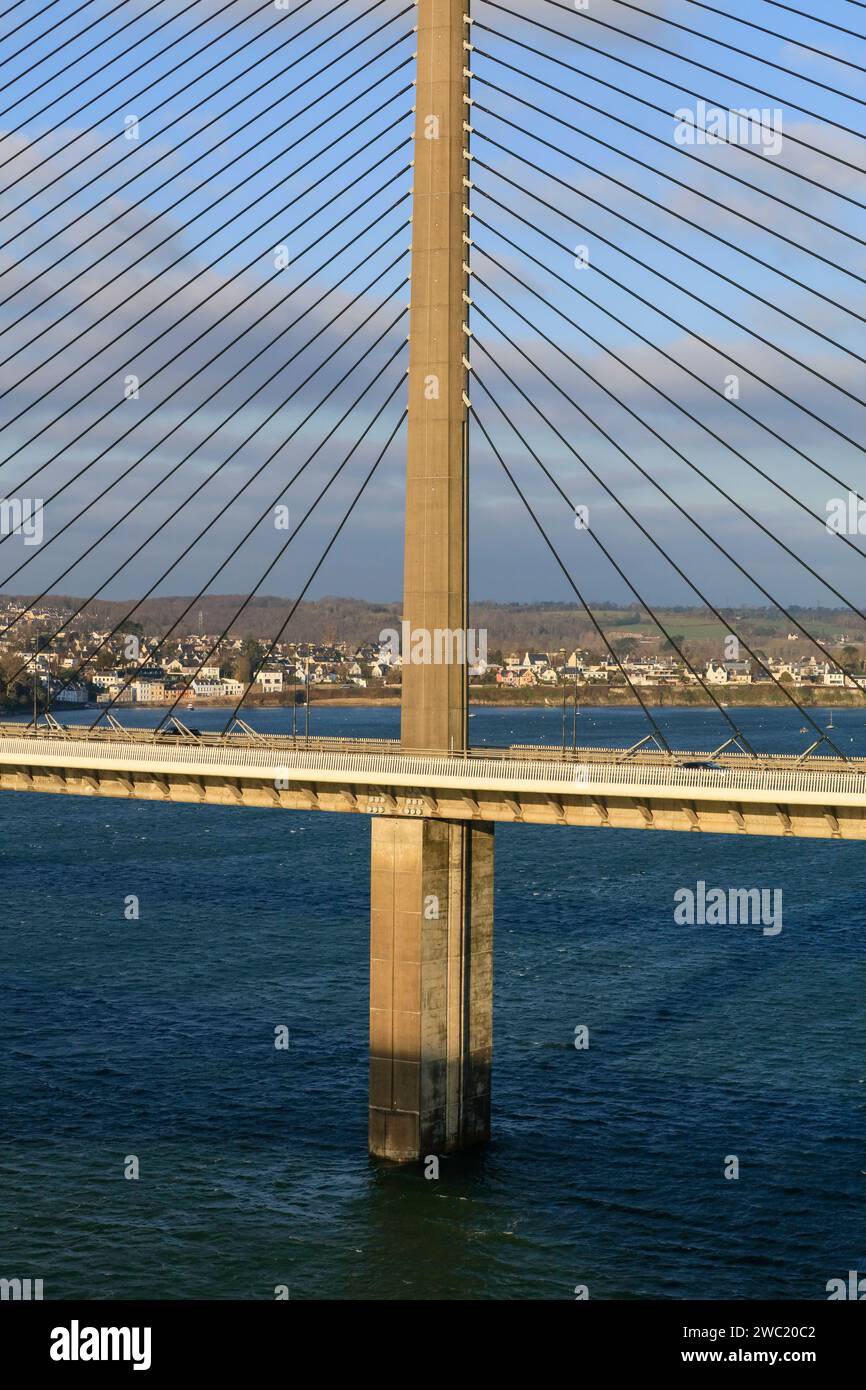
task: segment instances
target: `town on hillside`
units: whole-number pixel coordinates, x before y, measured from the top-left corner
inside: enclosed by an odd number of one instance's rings
[[[66,603],[44,604],[29,608],[24,600],[3,597],[0,601],[0,694],[6,709],[120,706],[224,705],[242,699],[248,704],[303,704],[316,688],[317,698],[398,699],[404,656],[379,633],[360,640],[268,641],[247,635],[228,636],[206,631],[201,611],[195,632],[166,634],[130,620],[116,630],[79,616],[68,623]],[[608,646],[597,640],[555,650],[494,648],[469,666],[468,679],[478,701],[519,691],[600,701],[629,685],[658,693],[658,699],[705,695],[699,685],[736,690],[739,698],[778,694],[781,685],[820,692],[856,690],[863,677],[866,635],[829,631],[819,650],[795,631],[766,632],[747,657],[733,636],[708,632],[706,623],[666,641],[640,621],[641,614],[619,615]]]

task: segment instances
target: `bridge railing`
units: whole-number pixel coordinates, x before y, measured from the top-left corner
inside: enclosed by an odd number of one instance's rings
[[[558,745],[517,744],[504,747],[480,745],[443,754],[442,750],[417,750],[404,754],[399,739],[322,736],[273,733],[268,734],[191,730],[186,733],[142,727],[51,725],[0,724],[0,740],[10,738],[30,740],[34,743],[79,741],[116,746],[132,744],[168,748],[190,747],[309,752],[313,753],[346,752],[394,754],[444,759],[460,764],[482,760],[556,763],[571,767],[594,763],[609,768],[659,767],[669,773],[674,769],[714,771],[723,768],[760,771],[785,770],[851,773],[866,770],[865,758],[853,758],[846,762],[834,757],[814,752],[805,762],[801,754],[763,754],[758,761],[743,752],[708,754],[706,750],[675,750],[669,754],[660,749],[643,749],[632,753],[629,749],[582,746],[563,749]]]

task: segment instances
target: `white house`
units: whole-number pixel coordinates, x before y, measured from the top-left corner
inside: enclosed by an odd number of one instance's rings
[[[91,678],[93,684],[99,689],[107,690],[120,684],[122,679],[120,673],[116,671],[95,671]]]
[[[200,676],[192,681],[192,689],[197,697],[214,698],[222,696],[223,694],[222,682],[212,678],[204,678]]]
[[[282,670],[260,670],[256,676],[256,681],[265,693],[278,693],[282,692],[284,683]]]

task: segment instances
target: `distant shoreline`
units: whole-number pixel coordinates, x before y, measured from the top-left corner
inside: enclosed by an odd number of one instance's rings
[[[537,687],[528,688],[470,687],[470,706],[482,708],[532,708],[563,709],[563,691],[561,687],[552,691]],[[730,688],[714,687],[714,692],[722,705],[731,708],[793,708],[777,688],[750,685]],[[797,702],[807,708],[866,708],[866,697],[858,691],[820,687],[791,687],[791,693]],[[310,711],[323,708],[400,708],[400,696],[374,693],[348,694],[316,690],[310,701]],[[715,708],[702,692],[686,689],[639,687],[642,699],[653,709],[677,708],[710,709]],[[606,691],[600,688],[578,689],[578,708],[636,708],[633,696],[625,690]],[[182,719],[204,709],[232,709],[232,704],[223,700],[197,700],[190,710],[183,701],[176,711]],[[270,697],[263,699],[246,699],[243,709],[293,709],[291,700]],[[152,702],[137,702],[132,705],[115,706],[113,711],[117,716],[131,709],[166,710],[168,705]],[[566,690],[566,709],[573,708],[573,691]],[[300,704],[295,706],[301,719],[306,706]],[[54,707],[53,714],[63,714],[62,708]],[[98,711],[100,707],[93,704],[88,710]]]

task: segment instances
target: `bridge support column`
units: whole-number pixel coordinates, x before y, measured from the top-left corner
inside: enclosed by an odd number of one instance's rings
[[[389,817],[372,820],[369,1147],[373,1155],[397,1161],[407,1161],[462,1148],[489,1139],[492,1031],[493,825]]]

